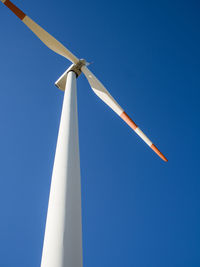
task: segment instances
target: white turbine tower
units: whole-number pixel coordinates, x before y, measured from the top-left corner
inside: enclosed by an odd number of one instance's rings
[[[76,78],[83,72],[95,94],[126,122],[143,140],[147,145],[165,161],[167,161],[167,159],[139,128],[135,123],[125,112],[109,93],[102,84],[87,67],[86,60],[80,60],[58,41],[32,20],[9,0],[0,0],[48,47],[55,52],[65,57],[73,63],[71,67],[64,73],[56,83],[57,87],[65,91],[59,131],[53,171],[46,225],[42,258],[41,267],[82,267],[82,234],[81,211],[81,197],[80,168],[79,151],[78,130],[77,107],[77,97]]]
[[[81,195],[80,172],[79,147],[78,134],[77,106],[76,91],[76,75],[70,68],[67,74],[66,85],[59,131],[56,151],[53,171],[49,202],[46,226],[43,251],[41,267],[82,267],[82,234],[81,211]]]

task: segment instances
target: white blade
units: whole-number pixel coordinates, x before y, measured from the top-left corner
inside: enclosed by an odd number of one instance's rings
[[[74,55],[65,47],[58,41],[52,36],[37,24],[27,16],[26,16],[23,21],[26,26],[43,42],[46,46],[58,54],[66,58],[72,62],[76,64],[79,61],[77,57]]]
[[[69,60],[74,63],[78,63],[78,58],[74,55],[65,47],[58,41],[52,36],[47,32],[31,19],[22,11],[11,2],[12,1],[6,0],[0,0],[2,2],[28,27],[46,46],[55,52],[61,55]]]
[[[166,158],[150,140],[140,129],[135,123],[125,112],[116,101],[110,94],[102,84],[89,69],[85,66],[84,65],[81,69],[82,71],[85,75],[92,89],[99,98],[104,102],[126,122],[137,134],[147,145],[165,161],[169,161]]]
[[[115,100],[106,89],[103,85],[95,76],[86,66],[83,66],[81,69],[82,71],[85,75],[92,89],[97,96],[104,102],[115,112],[120,116],[123,112],[123,110]]]

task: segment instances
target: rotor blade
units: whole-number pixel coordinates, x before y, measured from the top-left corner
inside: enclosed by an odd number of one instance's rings
[[[86,66],[83,66],[81,69],[82,71],[85,75],[92,89],[97,96],[104,102],[116,113],[136,132],[138,136],[140,136],[143,141],[162,159],[167,162],[168,161],[167,159],[159,150],[149,139],[140,129],[135,123],[125,112],[110,94],[102,84]]]
[[[58,41],[52,36],[47,32],[31,19],[22,11],[11,2],[12,1],[6,0],[0,0],[2,2],[22,21],[44,44],[49,48],[55,52],[61,55],[69,60],[74,63],[78,63],[78,58],[74,55]]]

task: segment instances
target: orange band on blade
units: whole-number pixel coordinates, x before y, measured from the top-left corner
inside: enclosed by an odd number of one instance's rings
[[[154,144],[152,144],[151,147],[154,152],[162,159],[166,162],[168,161],[166,157],[162,154]]]
[[[124,112],[119,116],[134,130],[138,127],[128,115]]]
[[[23,12],[11,2],[8,0],[7,0],[3,3],[20,19],[21,20],[23,20],[25,18],[26,14]]]

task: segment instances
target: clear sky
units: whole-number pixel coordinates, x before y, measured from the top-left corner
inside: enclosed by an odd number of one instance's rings
[[[53,35],[79,57],[95,63],[89,67],[103,83],[129,115],[169,159],[169,163],[164,162],[136,136],[134,132],[93,93],[84,77],[80,76],[78,80],[78,100],[80,148],[82,188],[83,230],[83,248],[84,266],[91,267],[187,267],[200,267],[200,218],[199,205],[200,201],[199,138],[200,57],[199,16],[200,6],[199,1],[172,0],[164,1],[153,0],[129,1],[100,0],[68,1],[60,0],[26,1],[14,0],[15,4]],[[49,191],[63,96],[62,92],[55,87],[54,83],[70,64],[67,60],[55,54],[43,45],[4,5],[0,3],[0,134],[0,211],[0,267],[39,267],[41,258]]]

